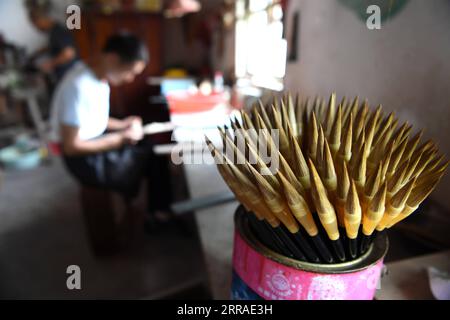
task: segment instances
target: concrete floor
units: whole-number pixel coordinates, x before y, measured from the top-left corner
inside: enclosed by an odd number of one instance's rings
[[[204,265],[199,241],[195,231],[187,234],[172,226],[151,234],[139,234],[137,244],[124,253],[117,256],[101,260],[95,258],[89,249],[78,199],[78,186],[66,172],[60,162],[57,160],[50,165],[27,171],[2,173],[0,192],[0,298],[30,299],[54,298],[59,299],[82,298],[122,298],[126,299],[155,298],[180,295],[184,290],[188,291],[203,285],[205,279]],[[73,264],[81,267],[81,290],[68,290],[66,286],[66,268]]]

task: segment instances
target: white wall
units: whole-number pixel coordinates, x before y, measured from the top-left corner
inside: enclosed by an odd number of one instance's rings
[[[200,67],[204,60],[208,58],[203,44],[198,39],[193,39],[191,43],[187,43],[185,37],[186,30],[180,18],[174,18],[170,19],[165,19],[163,22],[164,37],[163,42],[163,50],[164,54],[163,58],[165,67],[172,67],[175,65],[180,65],[187,68],[191,68],[195,69]]]
[[[288,64],[286,80],[287,89],[309,95],[319,94],[325,96],[335,89],[339,95],[367,97],[372,104],[381,103],[386,110],[396,110],[400,119],[409,121],[417,128],[425,128],[427,137],[432,138],[437,142],[442,152],[449,158],[450,151],[450,0],[411,0],[402,11],[391,20],[383,24],[381,30],[367,30],[365,23],[335,0],[290,1],[288,24],[296,8],[300,10],[300,25],[299,62]],[[434,197],[450,209],[450,198],[448,190],[450,186],[450,174],[447,173],[434,193]]]
[[[31,52],[39,48],[45,44],[45,36],[34,28],[29,21],[22,1],[18,0],[0,0],[0,32],[7,41],[26,48],[27,52]]]

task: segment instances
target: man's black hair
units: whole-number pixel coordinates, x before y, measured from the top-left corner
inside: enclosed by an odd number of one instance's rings
[[[134,35],[126,32],[121,32],[111,36],[107,40],[105,45],[103,48],[103,53],[113,53],[118,55],[120,59],[123,63],[131,63],[139,61],[149,62],[149,53],[147,48],[143,41]]]
[[[24,5],[28,12],[28,13],[31,18],[44,17],[49,17],[51,16],[51,12],[53,8],[51,1],[47,0],[24,0]]]

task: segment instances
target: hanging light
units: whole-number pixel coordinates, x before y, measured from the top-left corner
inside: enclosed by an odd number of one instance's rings
[[[189,13],[199,12],[201,8],[201,4],[196,0],[171,0],[164,13],[167,18],[177,18]]]

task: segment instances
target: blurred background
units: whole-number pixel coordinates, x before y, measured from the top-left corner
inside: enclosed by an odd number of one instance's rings
[[[36,1],[47,9],[51,20],[67,29],[66,22],[73,12],[66,11],[71,4],[80,7],[80,28],[68,31],[74,39],[70,44],[79,60],[88,61],[99,54],[107,38],[118,31],[126,30],[139,36],[149,47],[151,61],[133,83],[111,88],[111,114],[119,119],[138,114],[146,122],[170,122],[176,126],[175,131],[155,134],[150,137],[160,161],[170,166],[173,217],[169,224],[134,226],[123,235],[108,229],[104,221],[115,221],[120,217],[143,209],[141,196],[137,198],[131,210],[116,193],[81,186],[66,171],[58,151],[48,138],[52,95],[60,80],[45,64],[55,58],[55,53],[39,55],[34,54],[49,43],[49,34],[38,30],[31,20],[24,1],[0,0],[0,298],[123,298],[128,299],[197,298],[227,298],[230,283],[233,234],[233,214],[237,205],[213,165],[175,165],[170,160],[170,152],[175,144],[203,138],[203,133],[223,124],[225,118],[261,99],[266,99],[285,91],[313,97],[317,95],[327,97],[333,90],[339,96],[367,98],[372,107],[381,103],[386,111],[395,111],[399,118],[425,130],[424,137],[435,141],[444,155],[450,155],[449,129],[450,115],[450,1],[446,0],[319,0],[136,0]],[[386,262],[394,262],[449,249],[450,201],[448,194],[450,176],[446,174],[430,198],[411,219],[396,226],[390,235],[391,246]],[[102,236],[126,238],[124,247],[116,254],[98,258],[93,248]],[[66,286],[66,267],[73,264],[80,266],[82,273],[82,290],[68,290]],[[381,30],[370,30],[366,24],[367,16],[366,7],[376,3],[381,9]]]

